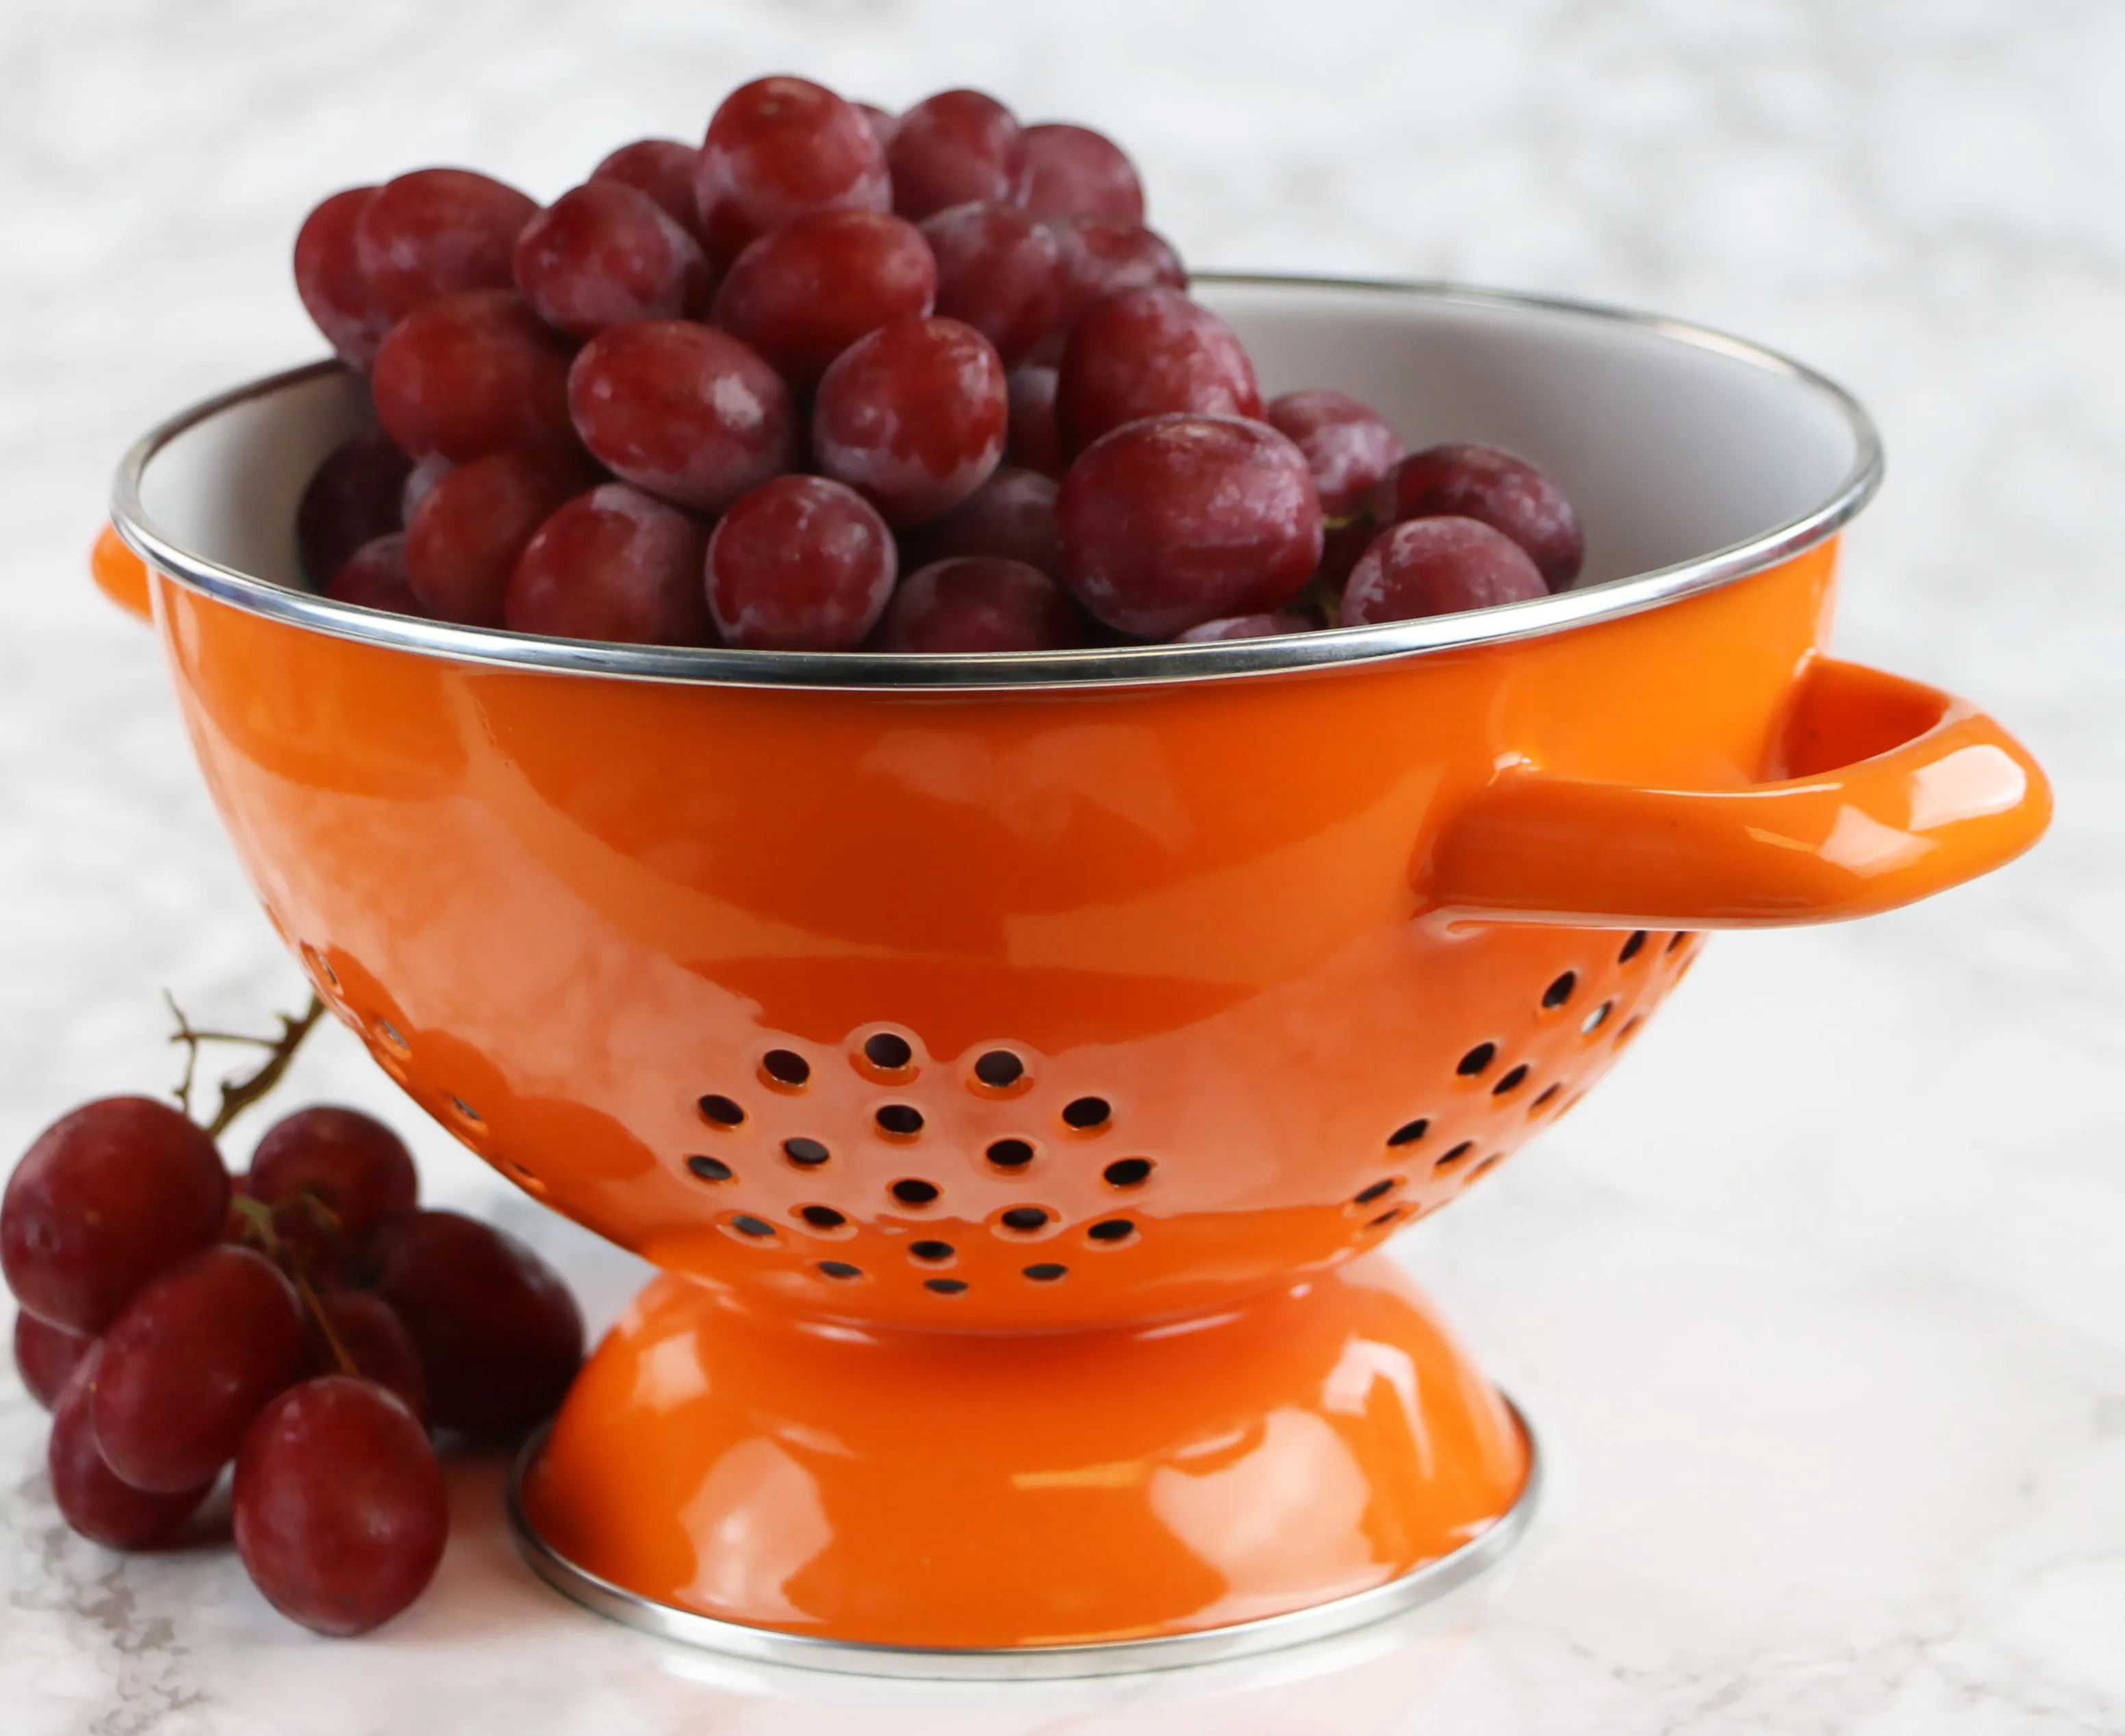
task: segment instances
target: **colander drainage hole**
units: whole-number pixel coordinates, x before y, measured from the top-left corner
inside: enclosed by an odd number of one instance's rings
[[[1668,953],[1671,953],[1679,949],[1685,942],[1690,931],[1675,931],[1665,948]]]
[[[1502,1076],[1491,1088],[1493,1096],[1503,1096],[1515,1090],[1525,1082],[1530,1069],[1525,1062],[1515,1066]]]
[[[1142,1186],[1149,1178],[1154,1167],[1151,1160],[1143,1158],[1128,1158],[1117,1160],[1107,1165],[1102,1172],[1103,1178],[1109,1185],[1119,1189],[1130,1189]]]
[[[1123,1217],[1095,1222],[1088,1228],[1086,1235],[1094,1242],[1108,1245],[1117,1245],[1132,1240],[1136,1233],[1136,1226],[1133,1221]]]
[[[469,1105],[460,1098],[452,1095],[449,1100],[452,1109],[459,1118],[475,1126],[484,1126],[483,1118]]]
[[[782,1149],[786,1158],[791,1162],[807,1167],[815,1167],[827,1161],[831,1155],[827,1147],[821,1141],[806,1136],[796,1136],[783,1140]]]
[[[1505,1154],[1501,1151],[1493,1153],[1486,1158],[1469,1172],[1468,1181],[1471,1183],[1489,1172],[1502,1161]]]
[[[1383,1229],[1396,1222],[1402,1215],[1401,1208],[1396,1207],[1382,1213],[1370,1221],[1365,1227],[1369,1230]]]
[[[767,1052],[762,1058],[761,1069],[773,1083],[791,1089],[801,1088],[808,1083],[811,1070],[810,1064],[803,1056],[786,1049],[775,1049]]]
[[[1647,931],[1633,931],[1619,950],[1618,960],[1619,964],[1628,962],[1642,951],[1648,938]]]
[[[919,1134],[924,1125],[924,1118],[920,1111],[908,1104],[888,1104],[879,1108],[874,1117],[876,1125],[883,1132],[894,1136],[907,1137]]]
[[[1445,1170],[1467,1157],[1474,1148],[1473,1141],[1463,1141],[1441,1155],[1435,1163],[1435,1170]]]
[[[987,1158],[991,1164],[1005,1169],[1019,1169],[1030,1164],[1034,1155],[1033,1146],[1025,1140],[1006,1138],[992,1142],[987,1149]]]
[[[969,1287],[964,1280],[940,1277],[925,1281],[925,1288],[941,1295],[958,1295],[964,1292]]]
[[[1576,986],[1576,972],[1567,970],[1553,981],[1543,994],[1541,1004],[1546,1009],[1553,1010],[1563,1005],[1570,998]]]
[[[823,1260],[817,1263],[816,1269],[823,1276],[836,1281],[846,1281],[860,1277],[863,1274],[860,1268],[849,1263],[836,1260]]]
[[[711,1094],[699,1099],[698,1108],[704,1120],[719,1127],[735,1127],[745,1121],[745,1113],[742,1107],[729,1097],[718,1094]]]
[[[912,1058],[912,1048],[906,1040],[893,1033],[880,1033],[867,1039],[864,1045],[864,1053],[873,1066],[883,1071],[898,1071],[908,1066]]]
[[[890,1185],[888,1191],[893,1198],[902,1205],[915,1207],[923,1207],[935,1202],[940,1195],[940,1190],[935,1184],[926,1180],[910,1178],[896,1181]]]
[[[1020,1207],[1008,1209],[1000,1215],[999,1222],[1011,1230],[1029,1233],[1044,1228],[1050,1220],[1050,1213],[1044,1208],[1035,1207]]]
[[[410,1047],[406,1039],[389,1020],[379,1017],[374,1022],[374,1033],[379,1040],[402,1056],[410,1052]]]
[[[1053,1282],[1063,1277],[1067,1273],[1067,1266],[1055,1263],[1039,1263],[1023,1268],[1023,1275],[1027,1278],[1036,1282]]]
[[[1008,1051],[995,1050],[982,1053],[974,1064],[974,1075],[982,1084],[995,1089],[1006,1089],[1018,1083],[1025,1072],[1024,1063],[1018,1056]]]
[[[1590,1035],[1605,1022],[1614,1009],[1614,1001],[1604,1001],[1586,1017],[1581,1028],[1582,1034]]]
[[[1557,1082],[1545,1088],[1533,1101],[1529,1106],[1530,1113],[1540,1109],[1555,1099],[1562,1089],[1562,1082]]]
[[[1380,1180],[1368,1186],[1355,1196],[1353,1203],[1359,1206],[1367,1205],[1383,1197],[1401,1184],[1399,1178]]]
[[[1465,1078],[1480,1075],[1491,1065],[1496,1057],[1496,1043],[1487,1042],[1477,1045],[1465,1053],[1457,1065],[1457,1073]]]
[[[694,1176],[705,1182],[719,1183],[733,1180],[734,1173],[729,1164],[716,1158],[704,1155],[690,1155],[686,1160],[686,1167]]]
[[[732,1229],[746,1236],[759,1239],[772,1238],[775,1232],[773,1226],[757,1217],[744,1214],[733,1216],[728,1221]]]
[[[1419,1117],[1405,1123],[1388,1136],[1388,1143],[1390,1146],[1399,1147],[1412,1144],[1422,1139],[1429,1131],[1429,1118]]]
[[[1089,1131],[1105,1126],[1111,1117],[1111,1107],[1106,1099],[1095,1096],[1086,1096],[1072,1100],[1062,1109],[1062,1120],[1071,1127],[1082,1131]]]
[[[799,1208],[796,1215],[808,1226],[817,1230],[829,1230],[843,1227],[847,1221],[843,1213],[831,1207],[817,1205],[808,1205]]]
[[[1614,1041],[1618,1047],[1621,1047],[1633,1037],[1642,1023],[1642,1016],[1633,1015],[1617,1032]]]
[[[910,1244],[908,1251],[911,1257],[926,1263],[936,1264],[949,1261],[954,1258],[956,1250],[952,1244],[940,1240],[924,1240]]]

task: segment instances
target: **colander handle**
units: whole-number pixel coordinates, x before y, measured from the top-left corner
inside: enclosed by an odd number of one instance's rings
[[[2050,786],[2034,760],[1998,722],[1969,703],[1935,689],[1856,664],[1818,657],[1797,687],[1783,741],[1784,779],[1727,790],[1664,789],[1588,781],[1532,768],[1506,771],[1455,818],[1433,850],[1422,884],[1430,902],[1447,915],[1468,918],[1618,927],[1735,928],[1805,924],[1859,916],[1900,906],[1989,872],[2032,846],[2051,816]]]
[[[91,573],[100,590],[122,609],[145,622],[152,619],[148,572],[144,563],[122,542],[115,528],[106,524],[98,537],[91,554]]]

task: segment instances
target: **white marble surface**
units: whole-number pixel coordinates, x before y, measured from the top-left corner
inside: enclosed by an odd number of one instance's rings
[[[458,1526],[438,1584],[411,1615],[364,1643],[318,1641],[273,1617],[226,1552],[122,1560],[64,1535],[41,1478],[42,1414],[0,1386],[0,1726],[14,1736],[389,1733],[967,1732],[1750,1733],[1977,1736],[2125,1730],[2125,929],[2117,894],[2125,824],[2125,12],[2106,0],[1518,0],[1489,5],[1019,0],[470,0],[461,5],[0,0],[0,1150],[83,1096],[167,1081],[159,985],[217,1019],[254,1019],[299,987],[239,879],[186,755],[151,645],[90,594],[81,564],[116,454],[150,420],[208,390],[315,350],[285,278],[292,226],[319,190],[435,160],[476,162],[550,195],[622,137],[696,129],[720,91],[761,69],[798,68],[890,103],[961,81],[1115,130],[1146,163],[1157,220],[1197,263],[1459,277],[1649,305],[1741,330],[1806,357],[1859,389],[1885,428],[1892,482],[1850,540],[1840,649],[1980,696],[2017,727],[2057,775],[2059,824],[2032,859],[1935,903],[1856,927],[1721,940],[1612,1082],[1494,1185],[1407,1240],[1410,1262],[1548,1436],[1553,1494],[1511,1577],[1425,1623],[1255,1667],[1097,1686],[953,1691],[724,1668],[583,1616],[530,1581],[506,1553],[492,1465],[457,1471]],[[539,1236],[608,1315],[632,1280],[625,1262],[530,1214],[434,1129],[416,1135],[431,1195],[494,1211]],[[389,1087],[336,1031],[301,1061],[294,1089],[390,1107]]]

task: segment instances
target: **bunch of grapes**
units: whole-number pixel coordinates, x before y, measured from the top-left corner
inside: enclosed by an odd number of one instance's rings
[[[452,1212],[419,1209],[412,1156],[388,1127],[348,1108],[309,1107],[278,1122],[257,1145],[247,1174],[230,1177],[214,1136],[230,1113],[229,1094],[214,1129],[158,1099],[121,1095],[87,1103],[48,1127],[14,1169],[0,1204],[0,1267],[17,1302],[14,1358],[30,1393],[53,1412],[47,1469],[58,1509],[73,1531],[114,1549],[138,1550],[164,1541],[188,1522],[230,1465],[233,1538],[245,1567],[267,1600],[296,1622],[327,1635],[364,1633],[405,1608],[427,1584],[442,1555],[449,1517],[431,1428],[493,1442],[521,1436],[556,1407],[582,1358],[582,1322],[567,1287],[530,1250],[494,1228]]]
[[[940,92],[896,116],[793,77],[746,84],[716,109],[700,148],[656,138],[625,145],[546,209],[503,183],[461,168],[428,168],[329,196],[304,221],[294,253],[302,301],[346,364],[368,380],[378,423],[327,456],[301,503],[298,535],[310,581],[341,601],[465,624],[613,642],[975,653],[1147,641],[1228,639],[1400,619],[1538,597],[1576,576],[1584,545],[1571,503],[1534,466],[1492,447],[1443,445],[1411,455],[1378,412],[1340,391],[1298,391],[1264,403],[1251,360],[1229,326],[1188,295],[1188,275],[1169,242],[1146,225],[1140,176],[1111,139],[1076,125],[1022,125],[1000,101],[969,89]]]

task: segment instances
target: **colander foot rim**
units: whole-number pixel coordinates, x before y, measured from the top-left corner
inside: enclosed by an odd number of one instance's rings
[[[512,1537],[526,1564],[548,1584],[587,1609],[633,1628],[737,1659],[843,1674],[909,1679],[986,1682],[1067,1679],[1147,1672],[1241,1659],[1350,1632],[1441,1599],[1496,1564],[1526,1534],[1540,1500],[1543,1467],[1538,1440],[1518,1405],[1501,1394],[1526,1443],[1528,1472],[1514,1504],[1486,1530],[1461,1547],[1368,1591],[1278,1616],[1185,1634],[1118,1641],[999,1648],[931,1648],[841,1640],[723,1621],[641,1596],[602,1578],[563,1557],[539,1534],[525,1515],[523,1483],[546,1437],[543,1428],[526,1442],[511,1470],[507,1513]]]

